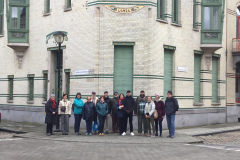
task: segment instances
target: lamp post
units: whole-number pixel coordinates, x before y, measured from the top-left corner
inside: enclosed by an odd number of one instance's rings
[[[58,65],[57,63],[58,73],[58,82],[57,95],[58,99],[57,100],[59,106],[60,98],[60,61],[61,57],[60,59],[61,49],[61,45],[64,41],[67,35],[64,33],[60,31],[57,31],[57,32],[53,34],[54,39],[55,41],[58,45],[58,52],[57,56],[58,62],[57,60]],[[55,133],[56,132],[60,132],[61,130],[58,128],[60,127],[59,120],[59,116],[57,116],[57,120]]]

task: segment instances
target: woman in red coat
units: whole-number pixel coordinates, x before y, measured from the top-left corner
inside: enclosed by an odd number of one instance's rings
[[[164,102],[161,99],[159,94],[155,94],[155,102],[154,100],[155,105],[155,109],[156,109],[158,113],[158,117],[159,118],[155,119],[155,136],[158,136],[158,125],[159,127],[160,133],[160,137],[162,137],[162,122],[164,118],[165,114]]]

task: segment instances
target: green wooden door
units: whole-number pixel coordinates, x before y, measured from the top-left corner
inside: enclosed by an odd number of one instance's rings
[[[165,49],[164,50],[164,92],[163,96],[164,94],[164,99],[168,98],[167,97],[167,93],[170,89],[172,92],[172,76],[173,60],[173,50]]]
[[[212,60],[212,102],[219,102],[218,97],[218,59],[217,57],[213,57]]]
[[[199,103],[200,103],[200,94],[201,90],[200,86],[201,72],[200,74],[201,66],[201,55],[195,54],[194,57],[194,102]]]
[[[118,91],[120,95],[120,93],[124,93],[124,95],[126,95],[126,91],[129,90],[133,91],[133,46],[116,46],[118,45],[114,46],[114,82],[113,87],[114,91]]]

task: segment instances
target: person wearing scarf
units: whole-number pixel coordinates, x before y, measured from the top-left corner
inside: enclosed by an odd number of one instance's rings
[[[124,99],[124,95],[122,92],[119,96],[119,100],[115,103],[115,106],[117,111],[117,115],[119,123],[119,134],[121,135],[125,132],[126,134],[126,129],[124,125],[124,114],[122,102]]]
[[[57,104],[55,100],[55,96],[53,93],[50,98],[45,105],[45,115],[46,113],[45,121],[46,125],[47,123],[46,130],[46,135],[49,136],[53,135],[53,125],[56,125],[57,115],[58,113]]]

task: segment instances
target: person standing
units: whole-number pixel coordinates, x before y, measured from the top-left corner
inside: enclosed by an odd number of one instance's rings
[[[140,136],[142,133],[142,125],[144,128],[144,134],[147,135],[147,126],[145,112],[145,108],[147,100],[147,96],[146,98],[145,93],[143,90],[140,92],[140,96],[136,99],[135,107],[136,105],[135,110],[136,112],[134,113],[137,113],[138,119],[138,135]]]
[[[167,96],[168,96],[166,100],[165,101],[165,108],[167,123],[169,131],[169,135],[166,137],[174,138],[175,136],[175,115],[177,110],[178,112],[179,107],[177,99],[172,96],[172,91],[168,91]]]
[[[160,136],[161,138],[162,136],[162,122],[164,118],[165,114],[164,102],[162,101],[159,94],[155,94],[155,102],[154,100],[155,105],[155,109],[156,109],[158,113],[158,117],[159,118],[155,119],[155,129],[156,133],[155,136],[158,136],[158,126],[159,124]]]
[[[85,102],[82,112],[83,116],[83,118],[86,122],[86,132],[85,136],[92,136],[92,122],[94,118],[95,108],[95,104],[91,101],[91,97],[89,95],[87,98],[87,102]]]
[[[145,112],[147,124],[148,130],[148,137],[155,137],[155,129],[154,120],[154,116],[153,114],[155,109],[155,105],[153,101],[152,102],[152,97],[150,96],[148,96],[147,101],[145,108]],[[153,134],[151,134],[151,127],[153,131]],[[151,122],[151,126],[150,124]]]
[[[106,102],[104,102],[104,96],[101,96],[100,98],[100,102],[97,103],[96,110],[98,115],[99,123],[99,134],[100,136],[105,134],[103,134],[104,125],[106,117],[106,116],[108,113],[108,106]]]
[[[58,114],[60,115],[61,119],[61,125],[62,135],[68,135],[69,129],[69,117],[71,117],[71,103],[68,99],[68,95],[67,94],[63,94],[63,98],[59,103]]]
[[[105,91],[104,94],[104,100],[106,104],[107,102],[108,108],[108,114],[106,116],[106,126],[105,131],[106,129],[106,134],[109,134],[109,130],[108,132],[109,128],[109,122],[112,106],[112,102],[108,95],[108,91]]]
[[[117,93],[115,90],[114,95],[114,97],[112,99],[112,110],[111,108],[112,112],[112,133],[119,133],[119,123],[117,113],[118,112],[116,108],[116,106],[115,106],[119,99],[118,91]]]
[[[47,124],[46,129],[46,135],[49,136],[54,135],[53,132],[53,125],[56,125],[56,122],[58,113],[57,104],[55,100],[55,96],[53,93],[50,98],[45,105],[45,114],[46,112],[45,123]]]
[[[119,125],[119,134],[121,135],[124,133],[122,132],[126,132],[126,129],[124,125],[124,113],[123,109],[124,105],[123,107],[122,103],[124,99],[124,95],[122,92],[119,97],[119,99],[115,104],[116,110],[117,108],[117,113]]]
[[[130,131],[130,135],[133,136],[134,136],[133,129],[133,122],[132,124],[133,117],[133,113],[135,102],[134,98],[132,97],[131,92],[130,90],[127,91],[127,95],[124,99],[122,105],[125,107],[121,108],[124,110],[124,125],[125,129],[122,135],[125,136],[126,134],[127,126],[127,122],[129,118]]]
[[[82,111],[84,103],[83,102],[81,98],[81,93],[78,92],[76,95],[76,97],[74,101],[74,118],[75,116],[74,130],[76,135],[81,135],[79,131],[80,131],[80,125],[82,117]]]

